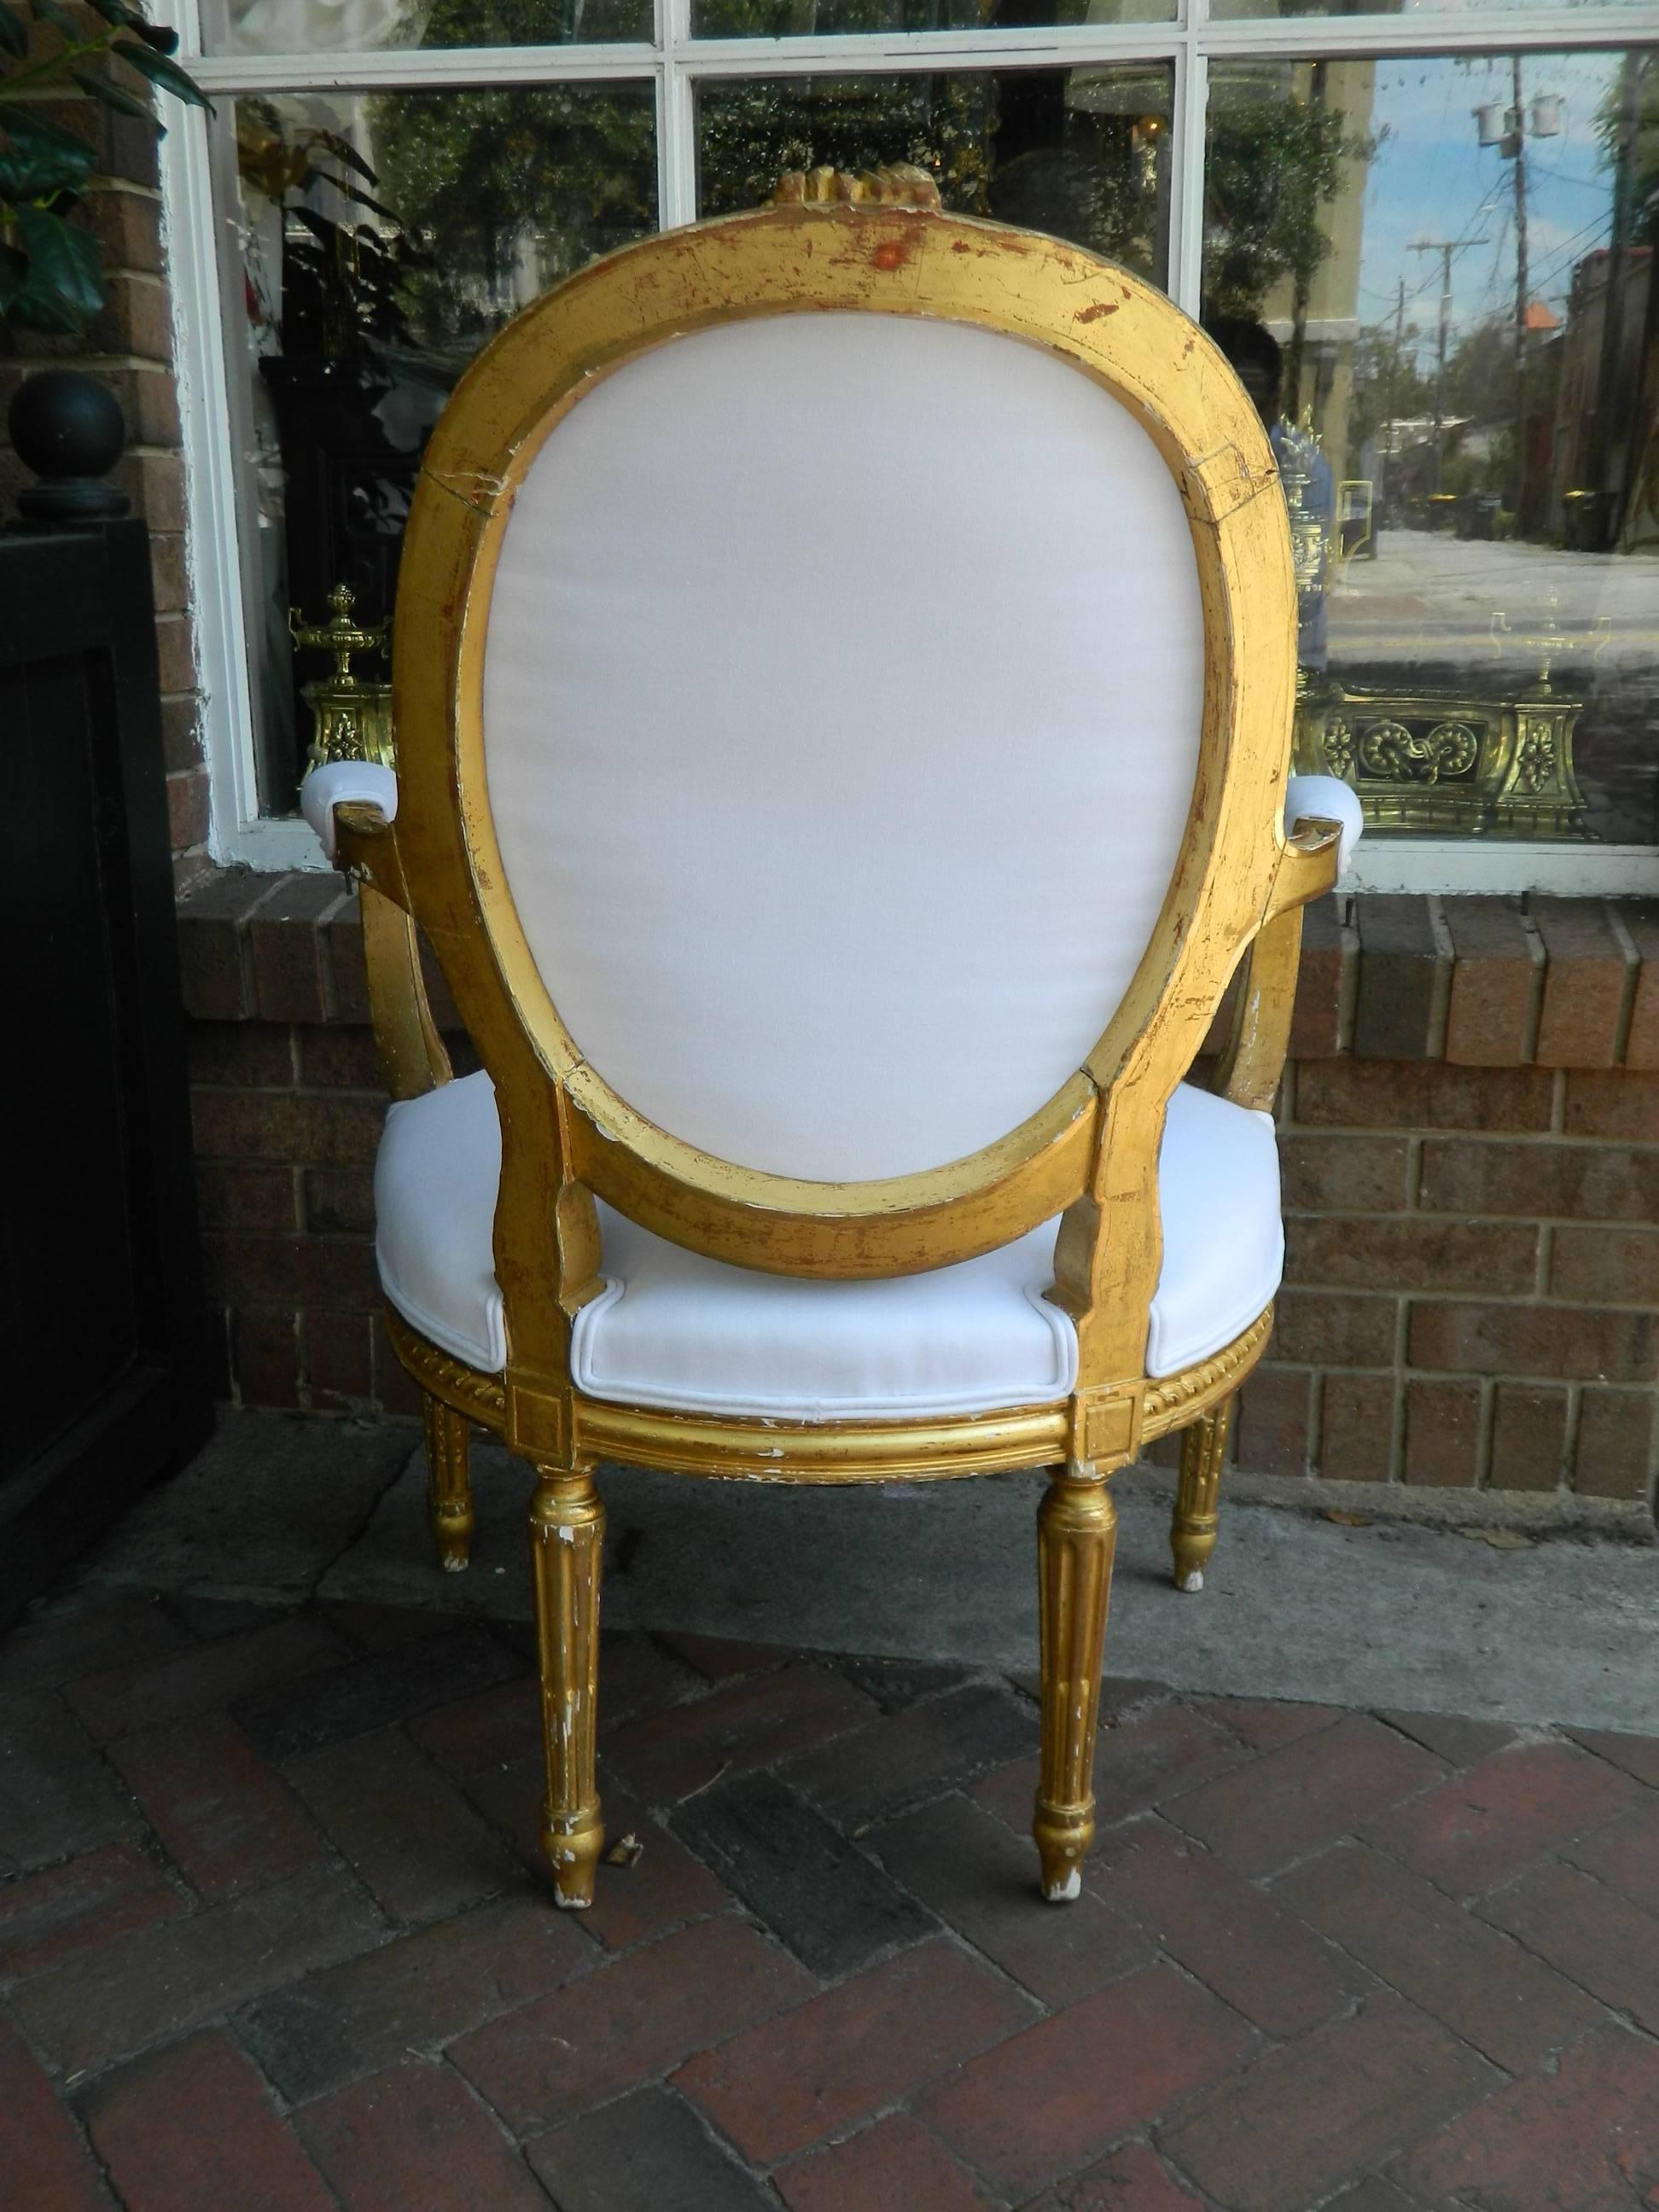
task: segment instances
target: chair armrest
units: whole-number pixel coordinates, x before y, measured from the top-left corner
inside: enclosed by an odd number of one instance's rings
[[[425,988],[418,934],[412,915],[394,827],[398,798],[396,773],[378,763],[345,760],[315,767],[302,781],[301,810],[331,862],[357,882],[371,1020],[386,1085],[394,1101],[421,1095],[451,1079],[451,1062],[432,1017]]]
[[[1268,917],[1246,951],[1231,1029],[1210,1087],[1233,1103],[1260,1110],[1272,1110],[1287,1054],[1301,948],[1303,906],[1333,886],[1364,831],[1363,812],[1357,793],[1334,777],[1293,775],[1287,782],[1285,811],[1289,843],[1269,901]]]
[[[365,880],[360,889],[360,905],[370,1016],[385,1083],[393,1101],[424,1094],[451,1079],[453,1066],[432,1016],[425,987],[417,928],[412,915]]]
[[[374,763],[344,760],[318,766],[307,774],[300,787],[301,813],[317,836],[331,864],[337,858],[336,807],[357,803],[374,809],[388,824],[395,819],[398,810],[398,782],[394,770]]]
[[[1294,835],[1301,823],[1320,820],[1334,821],[1340,826],[1338,870],[1346,870],[1364,830],[1361,801],[1349,785],[1334,777],[1319,775],[1292,775],[1287,781],[1285,805],[1285,819],[1288,834]]]
[[[1210,1089],[1237,1104],[1259,1110],[1272,1110],[1287,1054],[1300,953],[1303,915],[1299,904],[1279,914],[1262,928],[1246,951],[1228,1039],[1212,1079]]]

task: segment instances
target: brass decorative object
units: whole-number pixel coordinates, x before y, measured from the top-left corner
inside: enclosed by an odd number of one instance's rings
[[[335,663],[333,676],[306,684],[301,690],[313,716],[314,737],[307,756],[309,767],[344,760],[361,760],[395,767],[390,684],[362,680],[352,670],[355,655],[386,650],[389,625],[361,626],[354,619],[355,595],[346,583],[337,583],[328,597],[331,615],[325,623],[307,624],[299,608],[289,608],[289,624],[296,653],[315,651],[331,654]]]
[[[937,182],[928,171],[913,163],[897,163],[860,173],[843,172],[825,165],[808,171],[785,172],[770,196],[774,206],[807,204],[841,204],[903,207],[939,213],[943,206]]]
[[[1540,614],[1513,624],[1504,612],[1492,616],[1492,637],[1497,652],[1526,657],[1536,669],[1532,683],[1497,698],[1424,690],[1394,692],[1349,687],[1335,680],[1306,684],[1298,700],[1295,763],[1302,772],[1331,774],[1350,783],[1360,798],[1368,825],[1382,830],[1559,841],[1584,839],[1587,802],[1573,767],[1573,742],[1584,700],[1556,692],[1551,675],[1562,659],[1582,652],[1593,659],[1609,640],[1607,617],[1580,634],[1562,630],[1553,599]]]
[[[590,266],[510,323],[459,383],[429,442],[404,544],[397,624],[402,799],[395,821],[360,803],[336,810],[337,860],[362,885],[372,1010],[394,1097],[417,1096],[450,1075],[425,1000],[414,919],[441,949],[447,980],[497,1092],[504,1145],[493,1243],[509,1354],[501,1375],[469,1369],[388,1310],[392,1346],[427,1395],[502,1437],[535,1471],[530,1522],[547,1758],[544,1838],[560,1905],[589,1902],[603,1842],[592,1762],[603,1459],[745,1481],[866,1483],[1048,1467],[1053,1479],[1039,1518],[1043,1747],[1034,1826],[1047,1896],[1073,1898],[1095,1825],[1091,1777],[1115,1523],[1108,1480],[1152,1437],[1211,1414],[1246,1376],[1268,1340],[1270,1307],[1214,1356],[1168,1377],[1146,1375],[1148,1317],[1162,1253],[1156,1168],[1168,1098],[1188,1072],[1236,972],[1243,978],[1216,1087],[1245,1105],[1271,1098],[1285,1056],[1304,905],[1335,880],[1337,825],[1281,819],[1294,694],[1295,573],[1276,466],[1255,409],[1222,356],[1155,288],[1054,239],[939,215],[811,173],[766,211],[655,236]],[[495,842],[483,753],[482,689],[491,578],[516,493],[535,457],[593,380],[690,328],[806,309],[936,317],[1040,344],[1128,406],[1163,453],[1190,515],[1205,617],[1205,703],[1194,798],[1166,902],[1135,980],[1093,1050],[1043,1109],[982,1152],[912,1176],[826,1185],[714,1160],[646,1119],[582,1058],[529,951]],[[1076,1326],[1079,1382],[1070,1400],[923,1420],[793,1422],[613,1405],[576,1390],[568,1364],[573,1319],[599,1288],[599,1197],[690,1250],[788,1277],[881,1279],[989,1251],[1061,1213],[1052,1297]],[[439,1540],[462,1526],[465,1428],[443,1432]]]

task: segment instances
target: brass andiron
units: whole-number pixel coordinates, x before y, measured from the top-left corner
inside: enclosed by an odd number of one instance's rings
[[[329,596],[331,619],[321,624],[307,624],[299,608],[289,608],[289,624],[296,652],[319,651],[332,655],[335,665],[333,676],[305,684],[301,691],[313,714],[315,733],[307,756],[311,767],[343,760],[362,760],[394,768],[395,752],[391,713],[392,690],[389,683],[365,681],[352,672],[353,655],[385,650],[389,625],[362,626],[354,620],[355,595],[346,583],[337,583]]]
[[[1368,827],[1383,830],[1563,841],[1587,840],[1585,799],[1573,763],[1574,737],[1585,701],[1556,691],[1551,673],[1567,655],[1583,651],[1593,660],[1609,640],[1607,617],[1583,634],[1562,630],[1553,598],[1540,614],[1513,623],[1503,611],[1493,614],[1491,635],[1497,655],[1510,653],[1533,662],[1534,680],[1498,697],[1428,690],[1386,692],[1349,687],[1334,679],[1300,690],[1294,760],[1300,772],[1333,774],[1349,782],[1360,796]]]

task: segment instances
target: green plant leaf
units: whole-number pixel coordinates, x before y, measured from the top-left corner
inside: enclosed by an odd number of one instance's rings
[[[84,165],[84,173],[90,173],[96,159],[95,149],[80,137],[52,120],[40,106],[0,97],[0,125],[18,146],[58,149],[65,158],[78,157]]]
[[[315,176],[330,184],[340,196],[396,224],[398,219],[394,212],[378,199],[341,178],[319,170],[313,173]]]
[[[369,185],[378,183],[378,173],[346,139],[338,134],[319,129],[311,134],[311,143],[322,144],[346,167],[359,175]]]
[[[87,3],[106,22],[118,28],[138,29],[146,20],[125,0],[87,0]]]
[[[3,320],[9,313],[12,306],[27,279],[29,264],[27,255],[9,245],[0,244],[0,320]]]
[[[27,32],[20,19],[9,6],[0,4],[0,44],[15,58],[22,58],[27,56],[28,45]]]
[[[0,197],[12,203],[42,198],[60,191],[78,192],[95,168],[97,156],[82,140],[45,119],[34,110],[16,103],[0,103],[0,127],[9,143],[0,145]]]
[[[75,82],[91,96],[119,112],[145,121],[154,121],[152,110],[100,73],[76,67],[70,73]]]
[[[110,51],[157,85],[184,101],[213,113],[211,101],[186,72],[167,57],[154,52],[146,45],[122,40],[116,42]]]
[[[65,9],[58,4],[58,0],[29,0],[30,8],[36,19],[48,23],[58,29],[70,44],[79,43],[81,36],[81,27]]]
[[[132,26],[139,38],[155,52],[167,56],[175,54],[179,44],[179,35],[176,31],[166,27],[149,23],[140,20]]]
[[[11,319],[35,329],[76,333],[105,305],[106,295],[100,272],[97,241],[88,234],[72,226],[58,216],[37,207],[20,207],[15,212],[16,236],[28,259],[28,276],[10,309]]]

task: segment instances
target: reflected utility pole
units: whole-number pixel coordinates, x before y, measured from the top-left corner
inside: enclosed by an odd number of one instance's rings
[[[1552,137],[1559,134],[1560,95],[1551,94],[1535,94],[1529,117],[1524,103],[1522,56],[1511,56],[1512,104],[1505,112],[1501,100],[1482,102],[1474,111],[1481,146],[1495,146],[1502,157],[1514,161],[1513,186],[1516,249],[1515,324],[1516,445],[1516,526],[1518,533],[1525,533],[1528,467],[1528,321],[1529,286],[1526,143],[1528,137]]]
[[[1619,468],[1617,483],[1608,483],[1616,437],[1632,411],[1625,408],[1624,343],[1628,265],[1635,197],[1635,149],[1641,125],[1643,77],[1647,58],[1632,50],[1622,63],[1611,233],[1605,266],[1601,337],[1595,392],[1585,484],[1596,494],[1592,544],[1595,550],[1616,545],[1638,471],[1636,455],[1628,453]],[[1659,303],[1659,281],[1650,273],[1646,289],[1648,329],[1656,327],[1655,305]],[[1644,344],[1636,352],[1638,362],[1646,356]]]
[[[1411,252],[1437,252],[1442,258],[1442,268],[1437,345],[1437,368],[1434,404],[1435,450],[1434,488],[1437,494],[1442,489],[1443,456],[1444,390],[1450,314],[1452,262],[1456,252],[1488,242],[1485,236],[1449,241],[1419,240],[1410,246]],[[1403,313],[1403,291],[1399,312]]]
[[[1526,181],[1526,121],[1523,105],[1521,55],[1512,57],[1513,111],[1515,118],[1513,174],[1516,254],[1516,280],[1515,319],[1516,368],[1516,534],[1524,534],[1527,495],[1528,459],[1528,258]]]

